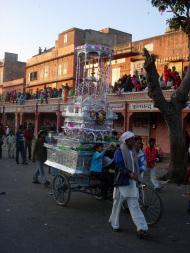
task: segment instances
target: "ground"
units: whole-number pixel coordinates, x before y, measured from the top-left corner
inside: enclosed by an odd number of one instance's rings
[[[85,252],[97,253],[106,252],[118,252],[149,253],[166,252],[181,253],[189,252],[190,244],[189,236],[190,232],[190,217],[186,211],[186,206],[187,198],[185,194],[185,186],[179,187],[173,184],[166,184],[160,195],[163,201],[164,205],[163,217],[157,225],[150,228],[151,238],[145,241],[137,239],[135,228],[128,214],[121,213],[121,225],[123,232],[119,233],[113,232],[108,223],[108,219],[111,211],[111,204],[109,201],[95,200],[90,196],[78,193],[73,193],[68,206],[64,207],[57,206],[53,198],[49,193],[52,190],[41,185],[32,184],[32,177],[35,167],[31,162],[27,165],[16,165],[14,160],[3,158],[0,162],[0,192],[5,191],[6,195],[0,195],[0,253],[20,253],[25,252],[30,253],[34,253]]]

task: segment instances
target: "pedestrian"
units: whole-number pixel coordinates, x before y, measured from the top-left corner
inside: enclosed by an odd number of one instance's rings
[[[4,142],[3,143],[3,138],[5,134],[5,132],[3,128],[3,126],[4,125],[0,124],[0,159],[2,159],[2,146]]]
[[[31,160],[31,153],[32,145],[32,141],[34,137],[33,131],[32,131],[31,127],[29,127],[25,130],[24,134],[25,140],[25,154],[27,159],[27,152],[28,154],[28,159]]]
[[[40,182],[45,185],[46,186],[50,185],[50,182],[47,180],[44,169],[44,163],[47,159],[47,150],[45,146],[44,147],[45,139],[45,133],[44,131],[40,131],[38,135],[38,137],[35,143],[33,152],[33,156],[32,161],[35,162],[36,160],[37,167],[33,177],[33,183],[40,183]],[[40,177],[40,181],[37,179]]]
[[[8,125],[7,124],[5,131],[5,135],[8,136],[10,132],[10,129]]]
[[[11,132],[10,130],[8,137],[7,135],[6,143],[7,141],[8,158],[14,158],[15,146],[15,137],[12,130]]]
[[[145,152],[143,150],[143,145],[142,138],[140,136],[136,136],[138,137],[135,137],[135,149],[137,154],[138,164],[139,166],[140,180],[143,181],[144,173],[146,171],[146,167],[147,165]]]
[[[64,102],[67,102],[69,92],[70,88],[67,82],[63,87],[62,85],[62,97]]]
[[[159,191],[161,187],[159,181],[157,180],[156,171],[156,162],[160,161],[159,160],[158,155],[158,153],[155,147],[156,140],[154,138],[150,138],[149,141],[149,145],[145,148],[145,152],[147,161],[147,171],[150,172],[150,180],[153,185],[154,189],[155,190]]]
[[[140,208],[138,200],[139,196],[139,191],[137,186],[137,182],[139,170],[137,157],[136,153],[134,149],[134,133],[128,131],[123,133],[120,139],[121,145],[116,151],[114,161],[115,159],[116,171],[114,185],[113,200],[114,198],[113,205],[111,215],[109,221],[113,230],[118,232],[121,231],[120,226],[119,219],[121,207],[124,200],[126,200],[128,205],[129,210],[133,221],[137,228],[137,236],[141,239],[147,238],[148,234],[148,227],[146,221],[142,212]]]
[[[91,178],[96,180],[100,180],[101,182],[101,195],[100,197],[105,199],[107,198],[107,194],[108,188],[109,187],[108,182],[106,177],[106,173],[103,170],[103,163],[104,155],[106,151],[102,149],[104,148],[102,143],[96,143],[94,147],[95,151],[92,157],[90,168]]]
[[[20,153],[22,160],[22,164],[24,165],[28,163],[26,163],[25,152],[24,143],[25,141],[24,136],[23,125],[20,125],[18,131],[16,133],[16,163],[19,164],[19,155]]]

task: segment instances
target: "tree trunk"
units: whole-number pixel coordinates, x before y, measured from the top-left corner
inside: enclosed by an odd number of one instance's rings
[[[185,174],[187,163],[187,154],[184,135],[182,124],[181,112],[185,104],[188,100],[188,96],[190,89],[190,67],[188,70],[179,88],[173,93],[170,101],[167,101],[164,97],[158,81],[158,75],[155,64],[155,58],[152,54],[151,56],[145,48],[144,51],[145,60],[144,67],[147,73],[148,88],[149,92],[149,96],[153,99],[155,106],[159,109],[163,116],[168,126],[169,131],[170,147],[170,175],[178,184],[182,182]],[[190,42],[190,36],[189,39]]]
[[[188,35],[188,61],[190,61],[190,32]]]
[[[176,113],[171,116],[173,117],[167,117],[166,115],[165,119],[167,123],[169,131],[170,149],[170,160],[169,173],[171,177],[175,182],[179,184],[183,181],[186,169],[187,163],[187,155],[185,142],[183,130],[182,123],[181,113]]]

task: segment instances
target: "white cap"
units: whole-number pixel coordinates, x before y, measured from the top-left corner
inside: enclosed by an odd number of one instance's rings
[[[132,132],[130,131],[126,131],[128,132],[123,133],[120,138],[120,140],[122,143],[126,143],[124,142],[129,139],[134,137],[136,135]]]

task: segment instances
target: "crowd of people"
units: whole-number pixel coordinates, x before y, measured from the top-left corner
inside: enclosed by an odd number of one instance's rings
[[[15,90],[9,91],[5,94],[1,95],[0,100],[2,101],[14,103],[23,104],[26,100],[35,99],[39,100],[41,104],[42,103],[48,103],[48,98],[63,98],[66,102],[66,97],[71,97],[74,93],[73,89],[67,84],[58,89],[57,88],[47,87],[40,89],[36,88],[36,92],[23,92]],[[119,80],[115,82],[114,86],[110,86],[110,93],[115,93],[119,94],[127,92],[137,92],[144,91],[148,90],[145,70],[142,67],[139,73],[136,69],[133,75],[123,75]],[[159,80],[160,85],[161,89],[165,90],[172,89],[177,89],[180,85],[182,80],[179,74],[176,70],[176,68],[174,65],[171,70],[167,65],[165,65],[163,71],[162,75],[160,75]],[[187,71],[187,67],[185,67],[183,73],[183,77]]]
[[[36,99],[40,101],[40,103],[48,103],[48,99],[51,98],[61,98],[66,99],[67,96],[71,96],[73,95],[73,91],[66,83],[66,85],[59,89],[50,87],[46,87],[43,89],[39,89],[37,88],[35,93],[31,92],[23,92],[15,90],[9,91],[5,94],[1,96],[1,100],[7,102],[15,103],[20,104],[25,104],[23,103],[27,100],[31,100]]]
[[[16,163],[19,164],[19,156],[21,156],[22,162],[22,164],[26,164],[27,157],[30,161],[31,159],[32,142],[34,138],[33,127],[30,123],[27,127],[21,125],[16,133],[16,134],[7,126],[3,127],[2,123],[1,125],[0,123],[0,158],[2,158],[2,146],[4,145],[7,152],[8,158],[16,159]]]
[[[32,151],[32,147],[34,139],[34,130],[32,124],[28,124],[28,126],[20,125],[18,130],[17,130],[16,134],[7,126],[3,127],[2,123],[1,125],[0,123],[0,159],[2,159],[2,146],[4,145],[5,149],[7,152],[7,157],[11,159],[15,159],[16,163],[16,164],[20,164],[20,158],[23,165],[28,165],[27,161],[31,161],[36,162],[37,166],[34,175],[33,179],[33,183],[37,183],[38,181],[38,177],[40,176],[41,183],[47,186],[50,184],[45,175],[44,167],[44,163],[47,159],[47,151],[45,147],[44,148],[45,138],[47,134],[46,130],[41,130],[38,135],[37,139],[35,141],[33,149],[33,153]]]
[[[139,92],[147,89],[147,86],[146,75],[143,68],[142,67],[140,74],[136,71],[134,75],[126,75],[122,76],[117,82],[116,81],[113,87],[113,93],[117,93],[132,92]]]
[[[145,91],[148,89],[147,85],[146,74],[143,68],[142,67],[139,74],[138,71],[135,71],[134,75],[125,75],[120,78],[117,82],[115,82],[113,89],[113,93],[118,93],[118,94],[126,92],[136,92]],[[164,69],[162,74],[159,78],[159,82],[161,89],[166,90],[173,89],[177,89],[180,85],[182,80],[179,74],[176,70],[176,68],[174,65],[171,70],[166,64],[164,67]],[[183,77],[187,71],[187,67],[184,68]]]

